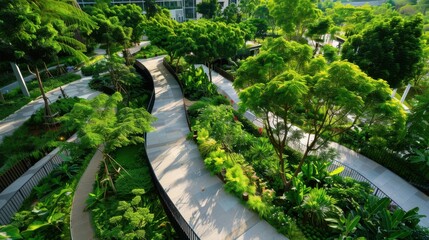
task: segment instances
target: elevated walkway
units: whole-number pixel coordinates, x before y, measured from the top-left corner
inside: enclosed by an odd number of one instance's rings
[[[257,215],[242,205],[238,199],[224,191],[221,180],[212,175],[206,170],[196,144],[191,140],[186,140],[189,133],[183,102],[181,90],[178,84],[162,63],[162,57],[145,60],[140,60],[150,72],[154,80],[156,98],[152,114],[159,119],[152,125],[157,129],[147,134],[147,153],[151,164],[158,180],[178,210],[190,226],[201,239],[287,239],[282,235],[277,233],[275,229]]]

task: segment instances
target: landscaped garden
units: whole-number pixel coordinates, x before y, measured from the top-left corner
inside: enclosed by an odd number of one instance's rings
[[[339,176],[344,167],[328,170],[337,154],[327,146],[330,141],[338,142],[376,161],[427,193],[429,180],[428,135],[428,60],[425,5],[422,1],[402,3],[393,0],[391,5],[354,7],[328,1],[316,4],[309,0],[290,2],[275,0],[269,2],[242,0],[238,5],[230,4],[222,11],[217,4],[201,3],[198,8],[204,19],[179,23],[172,19],[168,10],[155,7],[146,9],[146,16],[138,6],[129,4],[113,6],[100,2],[94,7],[85,7],[84,12],[63,1],[51,0],[39,5],[27,0],[17,0],[0,9],[0,45],[3,61],[16,62],[34,72],[37,80],[27,84],[31,97],[22,97],[18,89],[1,96],[1,120],[42,94],[45,105],[0,145],[0,176],[21,161],[30,166],[56,147],[62,147],[69,153],[61,164],[39,183],[10,224],[0,227],[0,238],[25,239],[70,239],[70,213],[74,191],[80,178],[95,151],[102,152],[102,163],[87,203],[97,239],[179,239],[178,235],[167,217],[152,179],[144,144],[146,132],[151,131],[154,119],[147,111],[153,88],[149,80],[141,77],[139,66],[133,66],[135,59],[165,55],[171,71],[180,81],[189,104],[187,111],[196,142],[207,169],[224,182],[224,189],[290,239],[429,239],[429,229],[419,226],[420,216],[417,208],[406,211],[393,204],[390,199],[373,196],[370,184]],[[67,97],[51,105],[44,96],[45,92],[79,79],[79,75],[71,73],[47,79],[42,70],[68,55],[67,62],[76,64],[85,76],[93,76],[89,87],[104,93],[90,101]],[[234,110],[230,100],[218,94],[210,70],[217,64],[229,73],[240,99],[239,110]],[[400,89],[401,94],[408,83],[414,84],[412,94],[407,100],[408,113],[397,99],[391,97],[392,89]],[[132,57],[128,49],[139,41],[145,34],[152,43]],[[89,61],[84,51],[101,44],[107,54]],[[244,43],[253,39],[262,44],[259,54],[251,56]],[[242,115],[248,110],[252,111],[263,123],[262,129],[255,126]],[[345,39],[341,46],[330,46],[336,34]],[[76,131],[80,140],[73,143],[63,142]],[[193,64],[206,64],[209,68],[208,76]],[[303,139],[305,143],[301,152],[291,148]],[[268,32],[277,37],[265,38]],[[4,83],[10,83],[10,77],[5,77]]]

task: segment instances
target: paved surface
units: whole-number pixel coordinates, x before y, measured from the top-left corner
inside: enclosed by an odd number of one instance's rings
[[[334,148],[338,152],[338,156],[337,160],[360,173],[380,189],[401,207],[405,210],[409,210],[415,207],[419,207],[419,213],[427,217],[422,218],[420,223],[422,226],[429,227],[429,197],[407,182],[386,168],[366,157],[336,143],[330,143],[330,147]],[[218,73],[212,70],[212,75],[213,83],[218,86],[218,91],[223,95],[234,101],[235,108],[240,100],[230,81],[226,79]],[[262,126],[262,122],[258,119],[250,112],[246,112],[246,117],[258,126]],[[208,70],[206,66],[202,65],[196,65],[196,67],[202,66],[208,75]],[[304,144],[306,141],[306,137],[300,140]]]
[[[32,101],[6,118],[0,121],[0,144],[4,137],[10,135],[20,126],[28,119],[29,119],[34,112],[44,106],[43,98],[39,98]],[[98,95],[98,92],[89,88],[88,84],[92,77],[84,77],[81,79],[73,82],[63,86],[62,87],[66,94],[70,97],[76,96],[81,98],[90,99]],[[54,102],[58,99],[61,94],[60,88],[57,88],[45,94],[50,102]]]
[[[44,106],[42,97],[34,100],[14,113],[8,117],[0,121],[0,144],[4,137],[10,135],[30,117],[35,111]],[[68,84],[63,86],[62,87],[67,95],[71,97],[77,96],[81,98],[90,99],[98,95],[98,92],[93,90],[89,88],[88,84],[91,79],[90,75],[89,77],[82,77],[82,79]],[[56,101],[61,94],[59,87],[45,94],[51,102]],[[143,41],[129,49],[131,54],[135,54],[143,47],[150,45],[150,41]],[[17,81],[6,86],[1,88],[0,91],[5,92],[5,93],[15,88],[19,87]],[[106,50],[100,49],[94,49],[96,55],[104,55]],[[29,75],[23,79],[27,82],[32,80],[36,77],[33,75]],[[54,66],[47,69],[52,69],[57,66]],[[118,55],[122,56],[121,51]],[[79,71],[76,73],[81,74],[81,72]]]
[[[241,204],[237,198],[225,192],[222,183],[219,178],[210,175],[205,167],[196,144],[191,140],[186,139],[189,130],[187,124],[181,91],[179,86],[162,64],[162,57],[141,61],[148,69],[154,78],[156,98],[152,114],[159,119],[153,124],[156,130],[147,134],[147,151],[150,162],[160,183],[184,218],[201,239],[286,239],[265,221],[261,220],[257,214],[249,210]]]
[[[19,85],[17,81],[14,82],[1,88],[0,89],[1,92],[5,94],[14,89],[19,87]],[[32,74],[25,77],[24,76],[24,81],[27,82],[28,82],[36,78],[35,75],[36,74]],[[53,67],[49,67],[48,70],[52,70],[58,67],[59,66],[51,66]],[[63,66],[63,64],[59,64],[62,66]],[[42,69],[41,71],[43,72],[44,70]]]
[[[93,190],[93,184],[94,184],[96,175],[103,157],[101,151],[96,151],[96,152],[80,179],[77,187],[74,194],[70,217],[70,228],[72,240],[88,240],[95,239],[95,232],[93,228],[91,219],[89,211],[85,211],[86,205],[86,200],[88,196]]]

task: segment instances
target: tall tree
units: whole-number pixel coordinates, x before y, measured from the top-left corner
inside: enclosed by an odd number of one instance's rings
[[[342,58],[347,60],[356,64],[369,75],[374,78],[380,78],[386,80],[392,88],[398,88],[402,83],[410,81],[413,73],[423,55],[421,42],[423,17],[419,15],[408,20],[401,17],[395,17],[376,22],[372,25],[368,26],[361,34],[354,35],[348,38],[342,49]]]
[[[381,124],[392,124],[389,121],[398,121],[403,123],[404,115],[398,102],[390,98],[390,90],[387,84],[381,80],[377,81],[369,77],[355,65],[347,62],[335,62],[327,65],[322,57],[311,59],[312,53],[308,46],[292,44],[278,40],[267,41],[268,45],[263,47],[261,55],[268,59],[276,56],[282,62],[262,67],[255,64],[248,65],[247,62],[254,62],[254,58],[245,61],[237,71],[238,76],[234,86],[241,89],[240,98],[243,107],[250,110],[263,119],[265,129],[276,151],[280,165],[280,175],[286,191],[290,188],[292,179],[298,175],[309,154],[325,146],[327,142],[334,137],[347,131],[357,124],[361,118],[371,116],[375,119],[381,114],[387,121]],[[286,156],[283,155],[284,147],[296,137],[291,124],[299,124],[307,133],[305,144],[304,153],[297,168],[293,169],[293,173],[288,180],[285,174]],[[254,75],[244,73],[241,69],[243,67],[247,68],[252,65],[255,69],[251,70]],[[379,111],[384,108],[391,111]],[[392,115],[401,119],[392,119]],[[398,111],[402,114],[395,115]],[[353,116],[351,121],[349,116]]]
[[[255,11],[256,7],[260,4],[260,0],[240,0],[238,4],[238,6],[240,10],[243,14],[246,19],[247,19],[251,18]]]
[[[161,9],[156,3],[155,0],[144,0],[144,6],[147,18],[151,18],[157,14]]]
[[[82,143],[97,149],[103,153],[104,178],[109,182],[113,190],[116,191],[110,175],[108,165],[115,165],[115,161],[109,154],[115,149],[132,144],[143,143],[144,139],[143,134],[153,129],[151,125],[155,118],[148,113],[144,108],[124,108],[118,109],[118,105],[122,100],[122,95],[117,92],[110,97],[104,94],[99,95],[94,100],[81,102],[75,105],[71,112],[62,117],[62,121],[68,126],[73,127],[78,129],[78,134],[79,138]]]
[[[139,43],[141,40],[144,33],[144,23],[145,17],[143,14],[143,10],[138,6],[134,4],[125,4],[121,5],[116,5],[111,9],[115,12],[115,16],[117,16],[122,25],[131,29],[130,41],[134,43]]]
[[[225,19],[226,23],[239,23],[241,20],[241,13],[239,10],[239,9],[236,4],[232,3],[225,8],[222,14],[224,19]]]
[[[277,25],[281,27],[286,34],[291,38],[301,38],[310,24],[316,19],[320,16],[321,12],[322,11],[318,10],[316,4],[311,0],[290,0],[286,1],[282,0],[272,0],[269,5],[270,14],[276,19]]]
[[[75,1],[69,0],[46,0],[42,1],[34,0],[18,0],[16,1],[6,1],[6,3],[0,10],[0,14],[3,18],[0,22],[0,36],[2,45],[9,46],[9,50],[7,56],[11,57],[10,61],[15,62],[22,62],[28,64],[36,76],[45,106],[45,114],[47,121],[52,121],[52,114],[50,109],[48,100],[43,89],[42,80],[40,76],[39,69],[46,61],[52,61],[55,56],[61,52],[72,55],[82,60],[87,58],[82,52],[86,47],[74,38],[74,30],[77,28],[65,28],[73,23],[85,25],[89,28],[95,27],[95,23],[79,8]],[[65,33],[64,29],[71,30]]]
[[[217,0],[203,0],[203,1],[197,4],[197,12],[203,15],[202,16],[202,17],[208,19],[212,19],[220,15],[220,6]]]
[[[213,22],[206,20],[198,20],[200,21],[185,22],[182,30],[186,31],[186,36],[193,41],[187,48],[187,53],[191,53],[185,57],[192,63],[207,63],[209,70],[209,75],[211,81],[211,68],[214,61],[221,58],[228,58],[234,56],[238,50],[244,45],[244,34],[240,29],[232,25],[228,25],[222,22]]]

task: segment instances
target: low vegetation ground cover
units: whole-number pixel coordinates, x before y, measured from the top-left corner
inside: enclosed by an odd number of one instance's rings
[[[58,125],[50,129],[44,124],[44,110],[40,109],[10,136],[5,137],[0,145],[0,175],[5,173],[8,169],[18,162],[23,160],[28,159],[33,163],[37,161],[58,146],[73,133],[73,130],[67,130]],[[77,102],[82,101],[78,98],[64,98],[66,99],[61,99],[51,105],[53,112],[61,116],[70,111]]]
[[[75,143],[68,143],[62,146],[70,154],[67,156],[62,154],[63,163],[53,170],[47,177],[43,178],[33,190],[30,196],[25,201],[20,211],[15,214],[12,221],[9,225],[0,226],[0,232],[7,235],[12,239],[71,239],[70,234],[70,213],[72,205],[73,194],[79,180],[94,152],[95,151],[83,144]]]
[[[144,47],[138,52],[133,56],[137,59],[141,59],[142,58],[144,59],[167,54],[167,52],[163,49],[155,45],[149,45],[145,47]]]
[[[204,103],[198,102],[189,108],[190,116],[195,117],[192,129],[197,130],[198,134],[197,142],[205,163],[211,173],[221,175],[225,182],[225,190],[241,198],[247,194],[248,200],[244,203],[277,228],[280,232],[293,239],[336,239],[340,238],[381,239],[389,238],[412,239],[423,239],[428,236],[427,229],[423,229],[418,226],[419,218],[417,209],[413,209],[407,212],[400,209],[391,208],[389,199],[379,199],[371,195],[372,191],[368,184],[358,182],[352,179],[336,176],[341,170],[327,171],[332,155],[312,156],[309,162],[305,163],[303,170],[294,180],[292,189],[286,192],[282,188],[282,184],[278,173],[274,150],[267,138],[246,133],[242,128],[242,124],[234,116],[231,106],[219,104],[218,100],[205,100]],[[287,153],[288,170],[286,174],[291,174],[298,164],[299,154],[289,149]],[[214,123],[211,119],[218,119]]]
[[[97,179],[94,191],[90,196],[87,202],[90,210],[96,231],[97,237],[101,239],[178,239],[163,209],[149,174],[148,161],[145,157],[144,149],[144,145],[134,145],[119,149],[112,154],[113,157],[123,168],[120,174],[116,174],[113,179],[117,193],[108,191],[106,196],[103,196],[106,191],[99,182],[103,179]],[[104,173],[100,172],[100,176]]]

